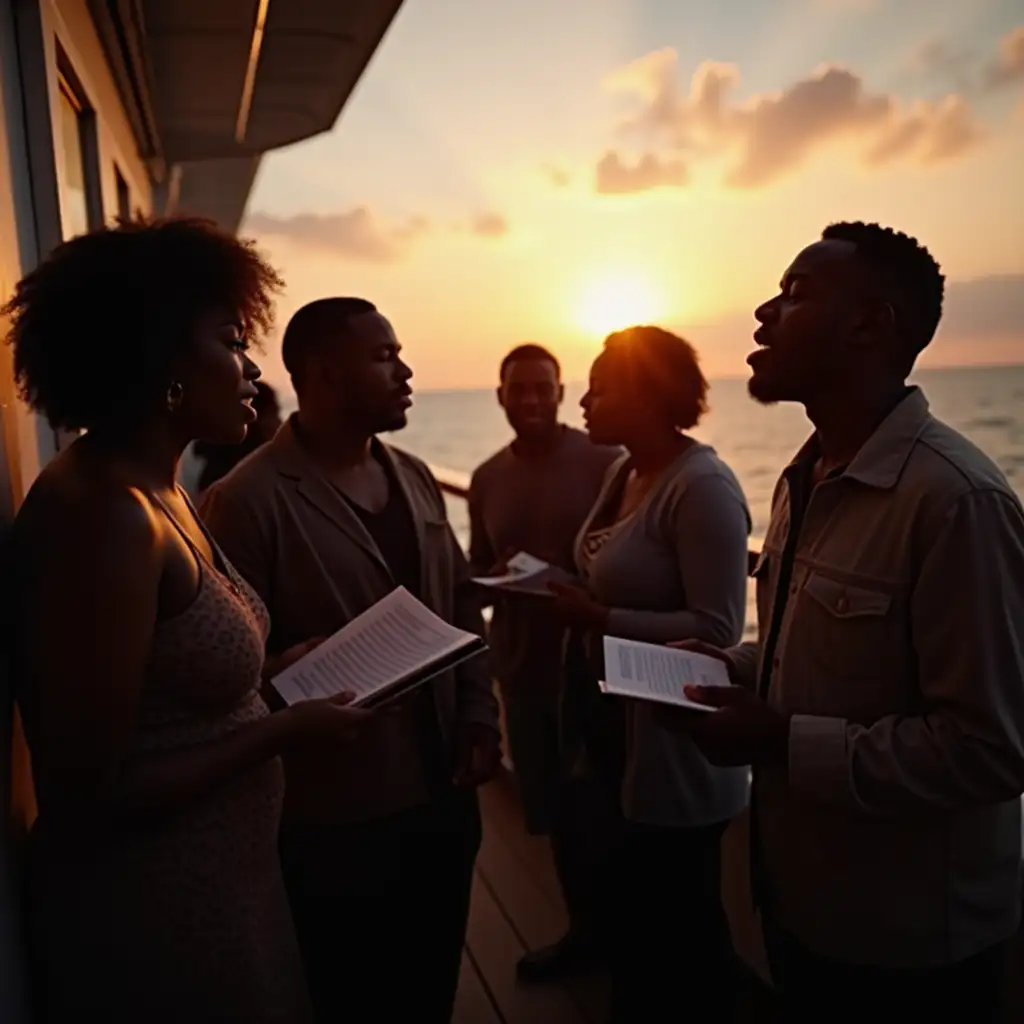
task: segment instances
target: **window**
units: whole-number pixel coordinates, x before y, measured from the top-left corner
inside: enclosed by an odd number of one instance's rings
[[[120,169],[115,165],[114,169],[115,173],[117,206],[117,217],[122,220],[130,219],[131,215],[131,199],[129,185],[121,173]]]
[[[63,50],[58,45],[57,60],[57,76],[59,108],[53,139],[58,184],[61,236],[65,241],[104,224],[104,217],[99,169],[98,133],[95,112],[86,99],[86,94]],[[56,450],[64,449],[78,433],[58,431],[55,436]]]
[[[60,100],[60,124],[59,128],[63,161],[60,194],[62,236],[67,239],[88,231],[90,226],[89,203],[86,188],[85,152],[86,148],[86,117],[84,107],[64,74],[59,74]]]

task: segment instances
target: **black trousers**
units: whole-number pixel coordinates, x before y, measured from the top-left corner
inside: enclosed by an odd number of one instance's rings
[[[580,635],[571,635],[567,645],[559,712],[559,745],[561,761],[561,775],[553,805],[550,835],[554,862],[573,929],[585,933],[607,949],[609,937],[615,933],[614,878],[622,837],[621,790],[625,761],[625,721],[622,703],[601,693]]]
[[[410,1020],[426,1024],[448,1024],[452,1015],[468,919],[473,870],[482,835],[477,793],[447,789],[430,804],[389,817],[355,825],[283,826],[280,845],[283,871],[312,999],[320,1024]]]
[[[684,1020],[712,1024],[733,1022],[736,990],[734,956],[729,925],[721,898],[721,839],[727,823],[691,828],[659,827],[627,822],[615,872],[615,942],[611,967],[611,1021],[615,1024],[649,1024]]]
[[[961,1020],[976,1024],[994,1024],[999,1021],[1009,959],[1009,943],[1001,943],[954,965],[926,969],[902,970],[840,963],[814,954],[768,918],[764,919],[764,935],[772,978],[783,1005],[783,1019],[789,1024],[808,1024],[825,1020],[839,1024],[860,1024],[881,1017],[923,1021]]]
[[[609,953],[609,943],[615,927],[613,893],[614,875],[623,825],[617,792],[593,779],[566,780],[559,789],[550,836],[553,859],[569,918],[572,931],[594,942]]]

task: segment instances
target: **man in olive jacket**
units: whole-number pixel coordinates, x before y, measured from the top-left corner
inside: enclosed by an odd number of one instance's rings
[[[452,1012],[467,921],[472,872],[482,832],[475,787],[493,775],[500,762],[498,714],[485,659],[475,659],[434,679],[349,747],[293,750],[286,755],[287,791],[281,837],[282,864],[314,1003],[321,1022],[348,1019],[372,1004],[375,1017],[447,1023]],[[333,633],[402,585],[448,622],[482,635],[483,623],[464,557],[447,521],[444,500],[435,480],[423,462],[380,442],[375,435],[405,426],[411,375],[389,322],[363,299],[324,299],[296,312],[285,333],[282,353],[299,398],[299,409],[272,440],[211,489],[203,503],[203,516],[227,556],[266,602],[272,622],[268,654]]]

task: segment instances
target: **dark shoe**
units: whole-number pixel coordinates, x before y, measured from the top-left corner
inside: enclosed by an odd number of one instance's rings
[[[586,937],[570,932],[553,945],[526,953],[517,963],[517,976],[519,981],[525,983],[539,983],[553,982],[592,971],[598,965],[599,959],[595,944]]]

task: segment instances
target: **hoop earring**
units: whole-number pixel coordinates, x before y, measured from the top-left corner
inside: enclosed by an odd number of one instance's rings
[[[166,404],[169,411],[174,412],[180,407],[184,397],[184,390],[183,386],[180,382],[174,381],[168,387],[166,395]]]

